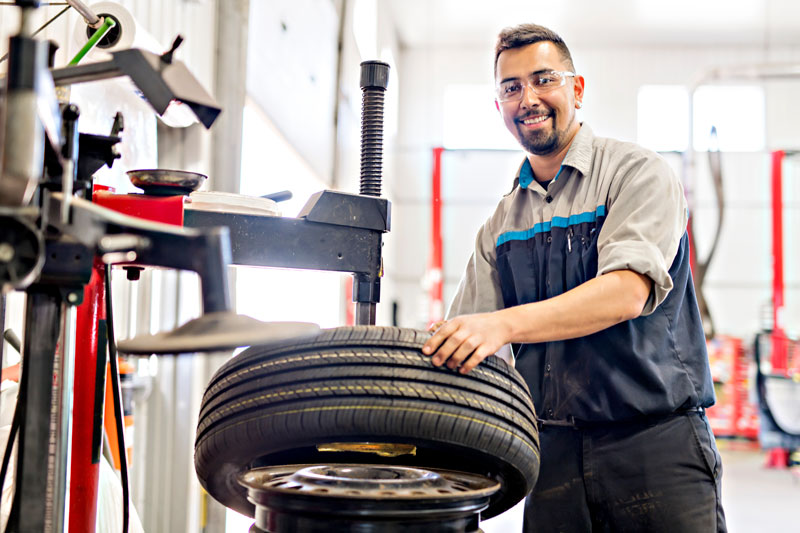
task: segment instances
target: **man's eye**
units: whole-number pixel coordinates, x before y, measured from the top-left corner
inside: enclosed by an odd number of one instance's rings
[[[511,83],[513,84],[508,84],[503,86],[503,93],[506,95],[512,95],[517,94],[520,92],[521,88],[521,84],[519,83]]]
[[[540,75],[536,81],[536,85],[543,86],[547,86],[557,82],[556,76],[547,74],[548,75]]]

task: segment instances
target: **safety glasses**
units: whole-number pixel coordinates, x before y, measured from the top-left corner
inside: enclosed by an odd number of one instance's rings
[[[497,100],[500,102],[509,102],[520,101],[523,97],[525,85],[527,86],[537,95],[543,94],[565,85],[567,78],[576,76],[575,73],[567,71],[542,71],[531,74],[527,80],[515,79],[504,81],[496,89]]]

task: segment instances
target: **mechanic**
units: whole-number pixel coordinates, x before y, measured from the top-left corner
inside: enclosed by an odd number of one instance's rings
[[[575,71],[567,44],[550,29],[526,23],[500,32],[495,51],[496,105],[505,124],[527,153],[508,192],[495,211],[478,232],[475,249],[445,320],[422,349],[435,363],[466,373],[510,342],[518,370],[528,383],[540,421],[541,469],[537,484],[525,504],[524,531],[572,531],[699,532],[726,531],[720,491],[722,465],[704,410],[715,401],[702,325],[692,284],[687,233],[687,206],[680,181],[660,156],[634,144],[595,136],[588,125],[577,122],[576,111],[583,103],[585,79]]]

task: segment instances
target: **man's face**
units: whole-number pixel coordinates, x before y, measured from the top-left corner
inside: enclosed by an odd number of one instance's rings
[[[557,153],[568,144],[579,127],[575,114],[576,103],[581,101],[583,94],[583,78],[579,76],[567,77],[565,85],[538,95],[529,86],[524,86],[522,99],[518,101],[498,102],[498,106],[506,126],[526,151],[535,155],[547,155]],[[544,71],[567,71],[571,70],[561,58],[560,53],[556,46],[547,40],[517,48],[506,50],[499,55],[495,74],[495,81],[498,86],[505,81],[517,79],[526,82],[532,74]]]

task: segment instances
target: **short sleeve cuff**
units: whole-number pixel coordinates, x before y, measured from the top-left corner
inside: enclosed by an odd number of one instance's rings
[[[641,314],[646,315],[652,314],[655,310],[666,298],[673,287],[673,283],[660,250],[654,244],[640,241],[628,241],[606,245],[600,253],[598,259],[598,276],[617,270],[630,270],[649,277],[653,282],[653,287]]]

